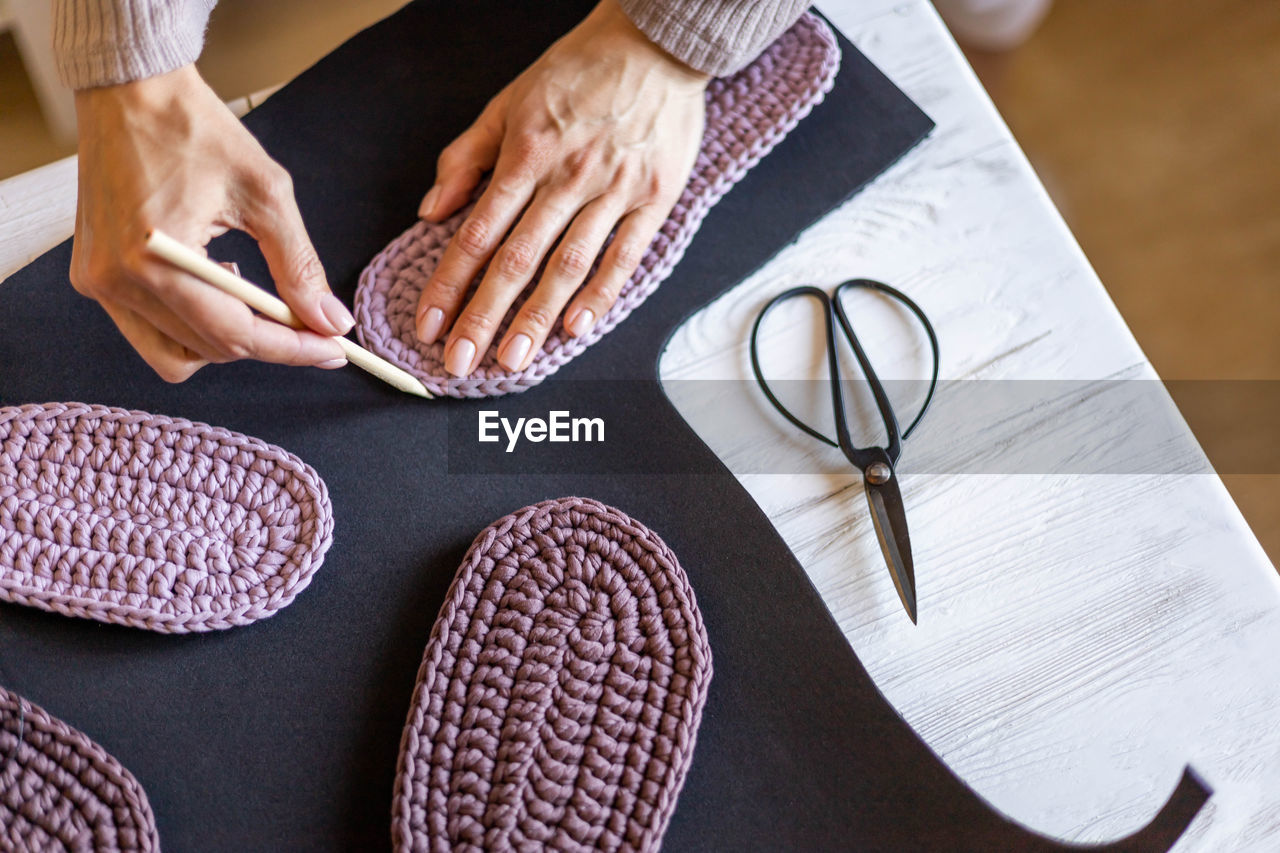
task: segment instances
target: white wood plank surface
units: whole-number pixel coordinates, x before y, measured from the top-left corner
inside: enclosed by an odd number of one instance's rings
[[[859,478],[838,452],[811,441],[773,413],[752,383],[747,347],[750,325],[767,298],[800,282],[830,286],[850,277],[878,278],[904,289],[926,309],[941,337],[943,379],[998,380],[1154,379],[1155,375],[1080,250],[936,16],[923,1],[880,6],[834,1],[819,5],[854,42],[934,118],[938,126],[931,137],[859,196],[812,228],[762,270],[688,321],[671,339],[659,370],[675,404],[760,503],[798,557],[885,695],[952,768],[997,809],[1037,830],[1075,841],[1103,841],[1127,834],[1152,818],[1188,762],[1216,789],[1178,850],[1278,850],[1280,840],[1280,581],[1217,477],[1172,463],[1153,475],[910,473],[902,480],[916,562],[920,625],[905,618],[871,530]],[[856,322],[884,378],[923,378],[927,354],[892,312],[864,299]],[[814,311],[783,309],[764,331],[771,378],[823,376],[821,344],[812,341]],[[1063,431],[1057,435],[1068,448],[1082,436]],[[1053,440],[1057,419],[1038,423]]]
[[[1280,850],[1280,581],[1216,475],[1166,472],[1128,475],[921,473],[903,477],[919,586],[920,626],[913,627],[901,610],[870,530],[859,481],[837,453],[805,441],[770,412],[748,381],[716,382],[716,397],[694,380],[747,380],[746,333],[762,301],[795,282],[834,283],[851,276],[880,278],[903,288],[923,305],[943,338],[943,378],[982,380],[1152,379],[1155,375],[1016,145],[933,12],[924,0],[831,0],[820,7],[939,124],[932,136],[872,186],[810,230],[766,267],[687,322],[671,340],[660,369],[675,403],[732,469],[804,472],[739,474],[807,570],[888,700],[955,771],[998,809],[1037,830],[1079,842],[1112,839],[1148,822],[1188,762],[1215,788],[1215,795],[1178,850]],[[0,279],[70,234],[74,216],[75,158],[0,183]],[[866,315],[879,324],[868,336],[883,377],[919,377],[924,364],[894,316],[869,305]],[[770,353],[783,353],[778,375],[813,376],[819,351],[793,343],[805,330],[803,312],[770,327]],[[764,447],[725,427],[722,406],[745,406],[772,440]]]
[[[76,199],[76,157],[70,157],[0,182],[0,282],[30,261],[70,236],[74,228]]]

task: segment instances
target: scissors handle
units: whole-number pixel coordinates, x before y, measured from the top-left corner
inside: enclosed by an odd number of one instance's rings
[[[878,291],[894,299],[908,309],[921,324],[929,341],[932,361],[930,384],[924,400],[913,419],[901,433],[899,443],[909,437],[920,422],[932,401],[938,380],[940,368],[940,348],[936,333],[927,316],[917,303],[901,291],[885,283],[869,279],[851,279],[837,286],[831,299],[835,313],[857,359],[868,380],[882,415],[888,421],[892,419],[896,428],[896,419],[886,393],[855,333],[843,305],[842,294],[848,290],[860,288]],[[889,452],[895,464],[901,449]]]
[[[896,464],[901,452],[901,443],[918,425],[932,400],[938,379],[940,360],[938,340],[932,325],[920,307],[902,292],[886,284],[868,279],[852,279],[839,285],[830,297],[824,289],[809,285],[795,287],[778,294],[761,309],[752,328],[749,347],[753,373],[769,401],[787,420],[807,434],[831,446],[839,448],[852,463],[865,473],[870,466],[883,463],[887,455],[890,465]],[[778,304],[802,296],[814,298],[822,303],[836,433],[835,441],[799,419],[776,397],[763,374],[758,351],[758,335],[765,319]],[[855,288],[873,289],[888,295],[908,308],[922,324],[929,339],[933,361],[929,390],[920,409],[905,430],[900,431],[896,416],[886,393],[850,322],[841,300],[842,293]],[[855,446],[849,432],[842,388],[843,381],[835,334],[837,324],[848,341],[873,393],[888,436],[887,446],[883,448]]]

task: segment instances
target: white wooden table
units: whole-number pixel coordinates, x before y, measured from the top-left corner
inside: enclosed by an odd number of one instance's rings
[[[999,810],[1041,832],[1072,841],[1102,841],[1123,835],[1149,821],[1189,762],[1216,793],[1177,849],[1277,851],[1280,842],[1280,580],[1216,475],[1163,473],[1132,475],[930,473],[904,477],[920,598],[920,625],[914,628],[902,612],[869,527],[858,481],[838,454],[806,443],[754,399],[771,442],[744,444],[685,379],[748,380],[745,341],[750,322],[765,298],[796,282],[832,284],[853,275],[883,279],[907,290],[929,313],[942,336],[944,380],[1151,378],[1155,375],[1000,119],[926,0],[831,0],[820,8],[938,123],[934,135],[861,194],[808,231],[763,269],[689,321],[671,340],[660,367],[673,400],[735,471],[753,471],[753,454],[807,473],[739,475],[806,568],[881,689],[907,720],[962,778]],[[0,183],[0,277],[8,275],[72,232],[76,167],[65,161]],[[886,314],[881,333],[869,335],[884,377],[920,376],[920,352],[902,348],[894,363],[894,318]],[[780,375],[811,376],[818,352],[795,346]],[[754,393],[747,381],[717,383],[744,395]]]

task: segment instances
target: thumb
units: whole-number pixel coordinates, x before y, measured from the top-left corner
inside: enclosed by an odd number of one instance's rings
[[[439,223],[467,203],[483,175],[495,165],[503,140],[506,93],[504,89],[485,109],[474,123],[441,152],[438,161],[435,183],[425,196],[419,208],[419,217]]]
[[[309,238],[293,193],[291,181],[283,171],[284,177],[253,199],[244,212],[244,228],[255,238],[268,265],[279,295],[307,327],[324,336],[345,335],[355,324],[351,313],[331,291],[321,262]]]

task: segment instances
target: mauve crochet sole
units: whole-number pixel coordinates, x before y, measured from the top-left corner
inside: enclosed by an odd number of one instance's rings
[[[254,438],[191,421],[96,405],[54,403],[0,408],[0,599],[63,614],[170,633],[205,631],[243,625],[275,614],[307,586],[332,541],[332,513],[326,487],[315,471],[292,454]]]
[[[616,509],[587,499],[567,498],[529,506],[490,525],[472,543],[435,624],[419,675],[401,745],[393,807],[393,838],[397,851],[527,849],[651,851],[658,848],[689,766],[712,669],[707,636],[688,580],[672,552],[654,533]]]
[[[472,376],[460,380],[446,373],[443,362],[444,339],[423,346],[416,337],[415,320],[419,296],[453,234],[471,210],[470,205],[439,225],[418,221],[377,256],[361,274],[354,304],[359,338],[366,347],[419,378],[432,393],[463,397],[495,396],[521,391],[537,384],[599,340],[633,311],[672,273],[708,211],[831,90],[840,61],[839,47],[828,25],[808,12],[751,64],[731,77],[713,79],[707,90],[706,126],[699,156],[684,192],[612,308],[584,336],[569,337],[559,319],[526,370],[510,372],[496,362],[496,347],[491,347]],[[524,299],[512,306],[494,340],[498,342]]]
[[[135,778],[90,738],[0,686],[0,851],[96,851],[100,853],[147,853],[160,849],[154,818],[144,792]]]

